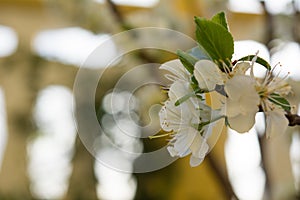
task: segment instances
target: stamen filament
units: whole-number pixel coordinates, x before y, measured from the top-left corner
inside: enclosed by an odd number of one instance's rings
[[[148,136],[149,139],[155,139],[165,137],[172,135],[172,132],[169,133],[161,134],[160,135]]]

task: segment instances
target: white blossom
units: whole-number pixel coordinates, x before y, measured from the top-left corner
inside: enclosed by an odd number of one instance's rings
[[[224,64],[223,68],[225,72],[222,72],[219,68],[214,62],[207,60],[201,60],[196,63],[194,73],[195,77],[198,82],[200,88],[209,91],[213,91],[216,87],[216,85],[224,85],[224,89],[227,96],[225,103],[223,107],[223,113],[226,115],[231,128],[239,132],[248,132],[255,122],[255,115],[258,110],[259,101],[259,97],[255,89],[255,81],[250,78],[251,77],[245,75],[246,71],[250,68],[250,64],[246,62],[240,62],[235,65],[232,71]]]
[[[205,134],[203,133],[209,129],[204,128],[198,131],[199,124],[210,121],[210,107],[204,104],[201,100],[196,97],[191,97],[178,105],[179,106],[175,106],[175,102],[183,96],[193,91],[188,86],[188,84],[182,81],[175,81],[171,86],[169,91],[169,95],[170,99],[166,101],[159,114],[161,126],[164,131],[171,132],[172,139],[170,140],[168,148],[167,148],[171,156],[176,156],[183,157],[192,154],[190,160],[190,165],[194,167],[200,164],[203,160],[209,149],[205,136],[209,136],[209,134]]]
[[[223,85],[225,81],[225,78],[223,73],[215,63],[209,60],[200,60],[195,64],[194,71],[194,75],[197,81],[200,88],[201,89],[209,91],[213,91],[218,83],[218,85]]]
[[[276,65],[271,69],[273,70],[268,70],[266,75],[264,79],[260,80],[255,78],[253,74],[253,62],[251,68],[251,76],[255,81],[257,93],[260,95],[260,103],[263,111],[264,111],[266,118],[266,137],[269,138],[273,136],[278,135],[281,133],[284,133],[289,123],[288,120],[285,116],[285,112],[281,106],[287,107],[290,105],[284,105],[284,102],[279,102],[276,97],[283,97],[291,92],[291,87],[285,80],[285,78],[279,78],[279,73],[274,75],[274,69],[278,66]]]
[[[232,78],[236,75],[244,75],[246,71],[250,68],[250,64],[246,62],[240,62],[235,65],[232,71],[230,71],[229,67],[224,64],[223,63],[223,68],[224,72],[222,72],[218,66],[213,62],[209,60],[200,60],[195,64],[194,75],[197,81],[200,88],[201,89],[208,91],[212,91],[215,89],[216,85],[224,85],[228,79]]]
[[[255,115],[259,109],[258,106],[260,102],[260,98],[255,89],[255,81],[248,76],[242,75],[237,75],[227,81],[224,88],[227,95],[226,101],[223,108],[224,112],[227,117],[230,127],[240,133],[246,132],[250,130],[253,126],[255,122]]]
[[[279,78],[279,74],[275,75],[273,74],[274,68],[268,71],[266,76],[263,80],[255,79],[253,71],[253,67],[257,57],[254,57],[251,64],[247,62],[239,62],[234,66],[231,72],[228,67],[224,65],[222,72],[220,69],[214,62],[207,60],[198,61],[195,65],[194,74],[200,88],[209,91],[214,91],[217,85],[224,85],[225,94],[227,95],[223,108],[223,113],[227,116],[228,122],[231,128],[241,133],[249,131],[253,126],[255,122],[255,116],[259,109],[260,104],[266,115],[267,125],[266,133],[267,137],[278,134],[280,132],[284,132],[287,126],[288,122],[285,116],[285,112],[281,107],[282,102],[273,103],[278,100],[271,95],[285,96],[291,91],[291,87],[282,79]],[[250,68],[250,76],[244,74]],[[282,123],[282,126],[277,125]]]
[[[248,62],[239,62],[234,66],[227,66],[223,64],[222,68],[210,60],[201,60],[196,63],[194,67],[194,73],[190,74],[179,60],[174,60],[164,63],[160,68],[170,72],[166,76],[172,83],[169,88],[168,93],[169,98],[164,104],[159,113],[160,123],[162,130],[168,133],[164,134],[171,137],[167,148],[171,156],[184,157],[191,154],[190,163],[192,167],[197,166],[203,161],[210,148],[207,141],[211,134],[215,122],[225,116],[230,127],[238,132],[243,133],[249,131],[255,123],[255,116],[261,106],[266,116],[266,132],[267,138],[285,131],[288,124],[283,107],[289,105],[281,105],[285,103],[277,99],[289,93],[291,89],[289,85],[283,80],[273,76],[273,70],[269,70],[265,78],[261,80],[255,78],[253,72],[253,67],[257,57],[254,57],[251,64]],[[198,91],[211,92],[215,90],[224,96],[220,100],[223,104],[221,110],[213,110],[204,100],[205,94],[199,94]],[[199,90],[195,89],[195,84],[193,81],[193,75],[198,83]],[[250,75],[245,74],[250,68]]]
[[[163,69],[166,70],[172,74],[167,74],[166,77],[167,78],[172,81],[181,80],[185,82],[189,82],[191,77],[191,76],[189,73],[180,61],[179,59],[175,59],[167,62],[161,65],[159,69]]]
[[[289,123],[289,122],[285,116],[285,114],[284,110],[278,107],[277,106],[274,110],[266,111],[265,110],[266,122],[266,137],[268,138],[279,135],[285,132]]]

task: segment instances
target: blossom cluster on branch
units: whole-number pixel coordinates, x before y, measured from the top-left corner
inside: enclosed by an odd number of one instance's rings
[[[248,132],[255,125],[255,116],[257,112],[264,112],[266,119],[266,137],[271,137],[285,132],[289,122],[287,115],[291,116],[291,106],[285,97],[291,92],[291,88],[284,78],[279,78],[279,73],[275,73],[275,69],[278,65],[271,67],[268,62],[256,54],[247,56],[234,61],[231,60],[234,52],[233,47],[234,44],[233,39],[228,29],[225,13],[221,12],[213,16],[210,20],[203,18],[195,17],[196,29],[196,38],[199,45],[196,47],[186,52],[180,50],[177,52],[179,59],[173,60],[163,64],[160,68],[167,71],[166,77],[172,82],[167,89],[169,99],[165,101],[159,115],[162,130],[171,138],[168,146],[168,150],[171,156],[183,157],[191,154],[190,161],[190,166],[198,166],[204,159],[210,148],[207,141],[212,134],[213,128],[218,121],[221,121],[227,126],[240,133]],[[213,91],[222,105],[218,108],[213,108],[210,104],[207,98]],[[254,67],[265,67],[266,73],[265,78],[257,78],[254,74]]]

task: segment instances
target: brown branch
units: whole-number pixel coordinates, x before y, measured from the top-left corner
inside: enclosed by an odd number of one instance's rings
[[[108,7],[109,8],[111,13],[114,17],[121,28],[125,31],[130,30],[135,28],[134,26],[127,22],[124,16],[117,5],[111,0],[106,0]],[[147,53],[145,50],[146,49],[139,49],[139,50],[137,53],[138,58],[143,61],[149,63],[160,63],[159,60],[148,54]],[[157,70],[154,69],[156,68],[150,68],[151,70],[151,74],[159,80],[160,80],[160,76],[158,74]],[[136,39],[134,33],[130,33],[132,34],[131,37],[132,42],[136,42]]]
[[[133,28],[132,26],[127,23],[123,15],[115,3],[111,0],[106,0],[107,3],[110,10],[115,17],[117,21],[121,26],[124,30],[129,30]]]
[[[274,35],[274,31],[275,27],[274,22],[274,17],[268,10],[266,6],[265,0],[260,0],[260,2],[264,10],[265,16],[265,34],[265,42],[264,42],[269,49],[270,51],[270,48],[269,43],[275,38]]]
[[[300,125],[300,116],[296,114],[292,114],[291,112],[287,112],[285,116],[286,116],[289,121],[289,126],[293,126]]]
[[[300,125],[300,116],[296,114],[292,114],[290,111],[286,111],[286,114],[285,115],[289,122],[288,126],[293,126]],[[261,105],[259,107],[259,111],[257,112],[264,112]]]

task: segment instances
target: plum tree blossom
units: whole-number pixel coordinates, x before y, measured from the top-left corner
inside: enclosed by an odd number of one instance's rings
[[[286,115],[292,116],[291,111],[291,106],[285,97],[291,92],[291,88],[285,80],[285,78],[281,79],[278,74],[274,74],[274,70],[276,66],[272,68],[269,63],[255,54],[246,56],[231,62],[233,51],[233,39],[228,30],[226,19],[224,13],[219,13],[210,20],[196,17],[196,38],[199,46],[192,49],[186,52],[182,51],[177,52],[179,59],[173,60],[163,64],[160,68],[169,72],[165,77],[172,82],[168,90],[168,97],[159,113],[161,129],[167,134],[152,136],[152,138],[166,136],[171,137],[167,148],[171,156],[183,157],[191,154],[190,165],[194,167],[200,164],[210,149],[207,141],[212,134],[213,128],[216,121],[225,118],[223,123],[241,134],[247,132],[252,128],[255,123],[255,116],[257,112],[264,112],[266,119],[266,137],[268,138],[285,132],[289,122]],[[219,100],[222,104],[221,109],[212,109],[205,97],[215,91],[219,94]],[[268,69],[266,75],[263,79],[256,78],[253,71],[255,62]]]
[[[275,76],[273,72],[277,65],[272,68],[272,69],[267,71],[265,78],[261,80],[255,78],[253,72],[253,62],[251,68],[251,77],[255,80],[257,93],[260,95],[260,104],[262,109],[265,114],[266,118],[266,134],[267,138],[284,133],[289,123],[288,119],[285,116],[286,113],[285,110],[290,111],[291,107],[287,100],[282,97],[288,95],[291,91],[291,86],[283,79],[279,78],[279,73]]]
[[[166,70],[173,74],[167,74],[166,76],[169,80],[173,81],[177,80],[181,80],[189,83],[191,76],[186,69],[182,64],[179,59],[175,59],[165,63],[160,66],[160,69]]]
[[[194,75],[197,81],[200,88],[208,91],[212,91],[215,89],[216,85],[223,85],[226,79],[225,74],[226,73],[223,73],[215,63],[209,60],[199,60],[195,65]]]
[[[179,106],[175,106],[171,101],[167,101],[163,107],[160,112],[160,119],[163,131],[170,131],[170,135],[172,138],[169,143],[168,150],[171,156],[176,156],[183,157],[188,155],[192,153],[190,160],[190,165],[195,166],[199,165],[203,160],[208,151],[209,148],[205,137],[203,137],[203,133],[205,130],[198,131],[197,126],[200,122],[199,118],[200,112],[194,112],[197,110],[193,108],[192,112],[190,112],[189,107],[185,102]]]
[[[250,64],[246,62],[243,62],[237,63],[234,67],[234,68],[231,72],[230,69],[231,68],[233,68],[232,65],[230,68],[228,67],[224,63],[222,67],[223,71],[217,66],[217,64],[209,60],[200,60],[195,64],[194,75],[197,81],[200,88],[208,91],[212,91],[215,90],[216,85],[223,85],[225,84],[227,80],[236,75],[244,75],[246,71],[250,68]]]
[[[188,77],[184,71],[184,67],[180,65],[180,62],[175,61],[168,63],[162,66],[174,67],[172,71],[173,75],[171,79],[175,80],[170,87],[168,94],[170,99],[165,102],[159,114],[161,126],[164,131],[169,132],[169,134],[172,138],[169,143],[168,150],[171,156],[176,156],[183,157],[192,154],[190,160],[190,165],[194,167],[200,164],[203,160],[209,149],[209,147],[206,141],[208,135],[204,133],[208,130],[205,126],[201,126],[203,121],[206,124],[210,119],[211,108],[205,104],[201,98],[199,98],[195,95],[188,95],[190,94],[194,94],[192,89],[186,78]],[[186,95],[191,96],[190,98],[176,106],[177,101]]]
[[[255,89],[255,81],[248,76],[242,75],[237,75],[231,79],[226,82],[225,87],[225,91],[228,96],[224,105],[225,113],[228,119],[229,125],[231,128],[241,133],[249,131],[255,123],[255,116],[259,109],[258,105],[260,101],[259,96]]]

